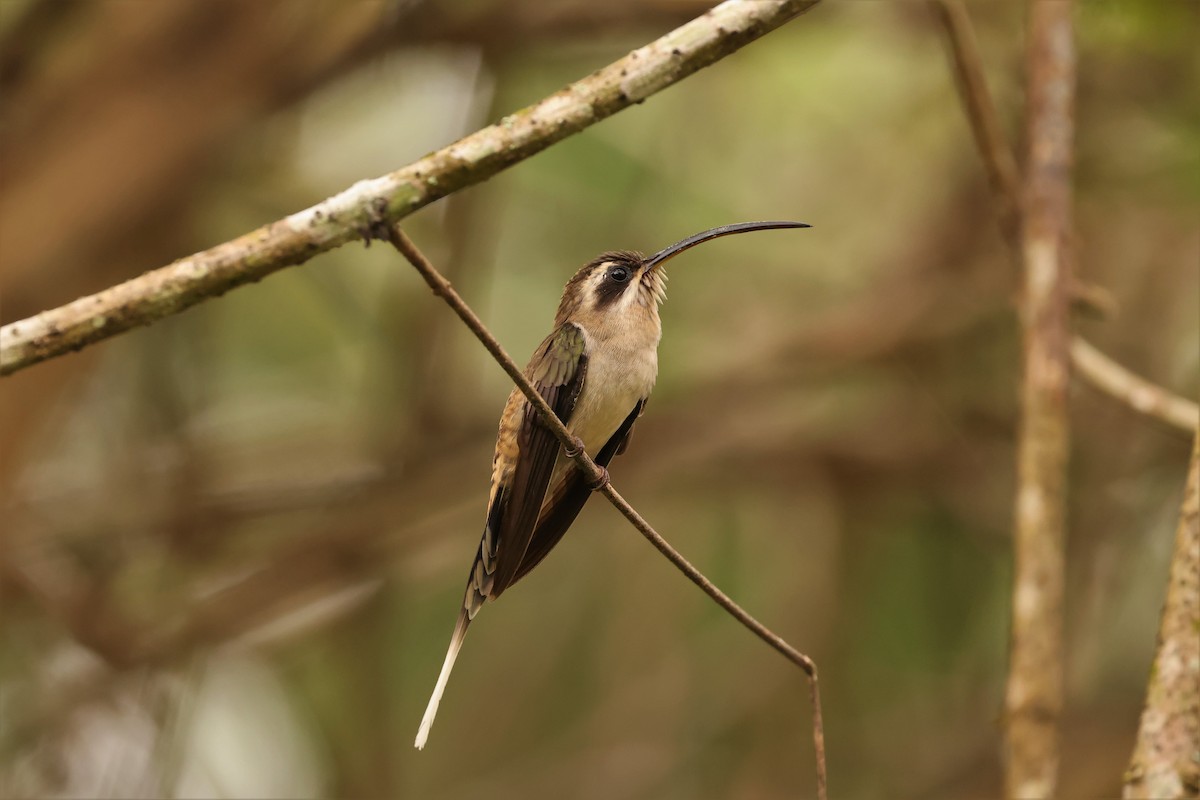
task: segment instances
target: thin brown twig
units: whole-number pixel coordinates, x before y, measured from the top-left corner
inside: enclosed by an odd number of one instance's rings
[[[1148,416],[1153,417],[1184,431],[1194,432],[1200,421],[1200,407],[1194,402],[1174,394],[1128,370],[1110,359],[1083,339],[1076,337],[1071,341],[1071,352],[1073,365],[1078,371],[1087,375],[1091,384],[1111,396],[1120,399],[1129,407]]]
[[[1019,172],[1013,152],[1005,138],[995,104],[988,88],[979,50],[970,20],[961,0],[931,0],[931,6],[946,32],[954,67],[954,75],[978,151],[987,172],[991,189],[998,205],[1002,232],[1016,253],[1020,251],[1021,194]],[[1197,406],[1190,401],[1139,377],[1090,344],[1078,334],[1071,339],[1071,359],[1077,373],[1094,387],[1144,414],[1154,417],[1189,433],[1194,429]],[[1104,290],[1076,283],[1071,287],[1075,296],[1100,309],[1111,305],[1112,301]]]
[[[449,283],[397,225],[388,227],[388,240],[416,269],[434,293],[448,304],[510,377],[537,411],[543,422],[555,435],[589,482],[601,485],[600,491],[613,505],[654,547],[715,602],[754,634],[802,670],[808,678],[813,712],[813,736],[816,764],[818,797],[823,800],[827,798],[827,782],[823,724],[819,693],[818,674],[815,662],[757,620],[717,587],[656,531],[617,491],[610,482],[603,480],[603,473],[533,386],[491,332]]]
[[[1027,52],[1027,154],[1021,233],[1023,280],[1021,315],[1023,347],[1014,540],[1014,573],[1010,661],[1006,692],[1007,749],[1006,792],[1011,798],[1040,798],[1056,796],[1059,757],[1058,730],[1063,700],[1063,604],[1065,577],[1065,501],[1069,430],[1068,392],[1070,368],[1069,265],[1076,67],[1072,0],[1035,0],[1030,3]]]
[[[933,0],[931,7],[946,30],[955,69],[954,76],[966,109],[969,123],[985,167],[993,194],[998,204],[1002,228],[1007,238],[1014,241],[1019,235],[1020,209],[1020,175],[1016,161],[1008,145],[987,85],[977,41],[968,15],[960,0]]]

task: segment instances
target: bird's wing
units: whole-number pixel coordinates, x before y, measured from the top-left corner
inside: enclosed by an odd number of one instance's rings
[[[510,481],[495,492],[489,512],[480,554],[473,576],[482,597],[497,597],[514,582],[534,531],[561,444],[527,401],[522,401],[523,414],[517,434],[519,455]],[[571,322],[561,326],[541,343],[525,372],[537,390],[564,423],[568,424],[586,377],[587,367],[586,341],[582,329]]]
[[[496,458],[500,477],[493,485],[484,534],[469,575],[464,600],[439,677],[418,730],[415,745],[419,750],[425,745],[442,696],[471,621],[488,597],[497,597],[514,580],[533,534],[561,444],[522,395],[514,391],[503,414]],[[582,329],[570,322],[556,329],[538,348],[524,373],[561,420],[569,421],[587,375],[586,340]],[[515,465],[510,474],[505,467],[514,456],[509,436],[516,427]]]
[[[576,469],[570,469],[546,499],[541,515],[517,572],[512,582],[518,581],[542,560],[559,541],[576,518],[592,492],[584,482],[584,476]],[[618,429],[594,458],[595,463],[605,468],[615,456],[623,453],[627,447],[636,421],[643,411],[645,400],[640,400]]]

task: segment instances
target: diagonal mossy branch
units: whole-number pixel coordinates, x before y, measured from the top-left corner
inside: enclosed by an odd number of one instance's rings
[[[563,139],[641,101],[743,47],[817,4],[818,0],[727,0],[699,17],[538,102],[394,172],[356,184],[321,203],[261,227],[242,236],[87,297],[0,328],[0,375],[6,375],[180,312],[199,303],[372,233],[451,193],[484,180]]]

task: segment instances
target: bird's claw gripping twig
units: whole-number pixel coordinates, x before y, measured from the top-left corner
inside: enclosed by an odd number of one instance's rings
[[[592,491],[599,491],[609,484],[610,478],[608,470],[604,466],[595,465],[599,473],[598,477],[587,485],[587,488]]]
[[[610,478],[608,470],[603,466],[595,465],[598,472],[596,479],[588,481],[587,488],[592,491],[599,491],[609,484]],[[584,444],[579,437],[572,437],[572,443],[570,447],[565,447],[564,452],[567,457],[573,459],[578,458],[585,450]]]

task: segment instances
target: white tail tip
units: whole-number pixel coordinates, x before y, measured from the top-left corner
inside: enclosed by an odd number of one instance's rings
[[[421,722],[414,744],[415,748],[422,751],[428,739],[436,711],[436,704],[430,706]]]
[[[415,749],[422,750],[427,742],[430,731],[438,710],[439,705],[458,654],[462,645],[469,620],[464,613],[455,628],[441,671],[421,722],[414,743]]]

